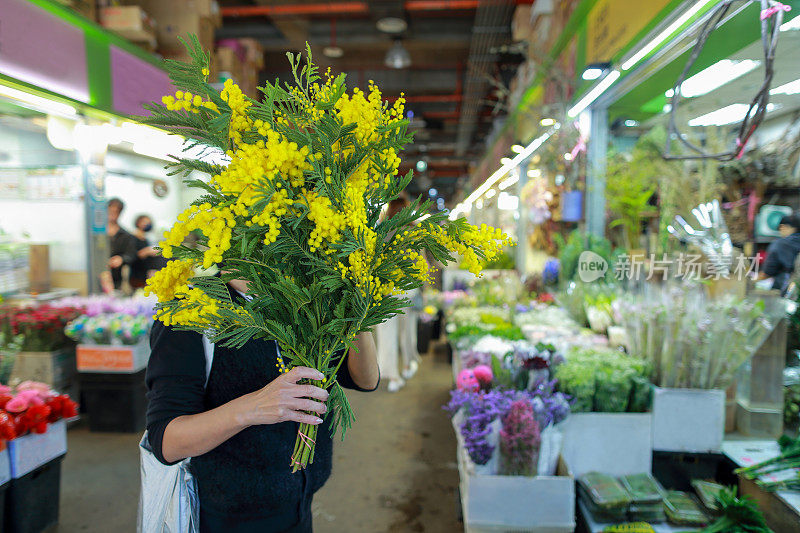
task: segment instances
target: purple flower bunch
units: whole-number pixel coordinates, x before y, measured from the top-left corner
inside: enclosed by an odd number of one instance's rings
[[[463,409],[463,421],[460,428],[466,449],[475,464],[484,465],[489,461],[494,451],[494,445],[489,442],[488,438],[491,432],[490,425],[493,421],[506,415],[515,401],[523,401],[531,406],[533,418],[540,429],[562,421],[569,413],[569,400],[564,394],[555,391],[555,381],[544,381],[539,383],[531,390],[520,391],[501,389],[494,389],[487,391],[451,391],[451,398],[445,408],[452,415]]]

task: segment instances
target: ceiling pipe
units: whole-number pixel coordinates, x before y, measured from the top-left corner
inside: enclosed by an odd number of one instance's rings
[[[445,103],[460,102],[462,98],[462,94],[446,94],[442,95],[420,95],[404,96],[406,103]],[[390,102],[394,102],[399,96],[389,96],[384,99]]]

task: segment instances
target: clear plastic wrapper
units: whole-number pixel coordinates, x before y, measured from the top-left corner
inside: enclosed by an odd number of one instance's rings
[[[660,484],[648,473],[642,473],[619,477],[619,481],[627,491],[631,497],[633,503],[641,506],[648,504],[660,504],[663,500],[664,491]]]
[[[702,503],[707,510],[714,512],[718,511],[718,507],[717,496],[725,487],[714,482],[698,480],[693,480],[691,483]]]
[[[621,509],[626,510],[631,501],[630,495],[614,477],[606,474],[595,472],[592,472],[582,475],[578,480],[579,485],[583,489],[594,504],[607,511],[610,509]]]
[[[679,491],[668,491],[665,498],[664,503],[665,510],[668,520],[672,523],[682,526],[698,526],[706,524],[708,520],[706,515],[702,511],[699,506],[689,494]]]

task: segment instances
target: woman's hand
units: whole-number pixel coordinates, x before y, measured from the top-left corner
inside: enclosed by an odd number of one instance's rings
[[[309,384],[298,384],[302,379],[320,381],[325,377],[322,373],[314,369],[306,367],[295,367],[287,373],[281,375],[263,388],[253,393],[243,396],[237,400],[236,413],[237,421],[244,426],[272,424],[288,421],[292,421],[314,425],[322,424],[322,418],[309,413],[325,414],[326,410],[325,402],[330,394],[325,389]]]

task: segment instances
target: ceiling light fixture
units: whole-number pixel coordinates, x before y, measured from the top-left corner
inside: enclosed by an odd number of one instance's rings
[[[731,124],[742,121],[747,115],[750,106],[748,104],[738,103],[727,106],[697,117],[688,121],[689,126],[695,127],[700,126],[721,126]],[[780,105],[769,103],[765,111],[770,112],[780,108]],[[757,111],[754,108],[753,112]]]
[[[570,118],[575,118],[590,105],[620,77],[620,72],[617,70],[612,70],[567,112]]]
[[[503,210],[508,210],[510,211],[517,210],[519,206],[519,197],[502,191],[498,197],[497,204],[498,209]]]
[[[422,159],[421,159],[416,162],[416,170],[419,172],[424,172],[428,169],[428,164],[426,160]]]
[[[624,125],[627,127],[635,127],[639,125],[639,122],[635,120],[631,119],[627,119],[626,121],[625,119]]]
[[[411,64],[411,58],[409,52],[403,45],[401,39],[396,39],[391,48],[387,51],[384,62],[387,67],[397,69],[403,69],[408,68]]]
[[[787,83],[776,87],[770,90],[770,95],[791,95],[800,94],[800,78],[795,80]]]
[[[527,176],[530,178],[537,178],[541,177],[541,170],[539,169],[531,169],[527,171]]]
[[[592,81],[600,78],[610,67],[610,63],[594,63],[587,66],[584,70],[581,76],[583,80]]]
[[[524,149],[523,145],[515,144],[511,146],[511,151],[518,154],[519,153],[521,153]]]
[[[483,204],[480,198],[483,194],[510,171],[517,167],[519,164],[530,156],[544,144],[554,133],[556,129],[556,123],[552,129],[533,140],[521,153],[516,156],[507,164],[502,166],[498,169],[481,185],[451,211],[449,217],[451,220],[455,220],[460,214],[469,212],[473,203],[480,209]]]
[[[494,197],[497,193],[497,191],[493,188],[491,188],[486,192],[485,197],[486,199],[490,199]]]
[[[626,71],[632,68],[664,42],[707,5],[717,0],[701,0],[697,2],[654,38],[641,48],[633,55],[628,59],[622,62],[622,70]]]
[[[323,55],[330,58],[334,59],[341,58],[344,54],[343,49],[337,46],[336,37],[336,19],[332,18],[330,23],[331,31],[331,35],[330,42],[329,46],[323,47]]]
[[[377,29],[382,32],[392,34],[398,34],[404,32],[407,28],[407,23],[403,18],[391,16],[380,18],[376,23]]]
[[[572,161],[574,157],[573,157],[572,153],[568,152],[563,155],[565,161]]]
[[[556,123],[555,119],[551,118],[544,118],[540,120],[540,125],[544,127],[550,127],[555,125]]]
[[[512,160],[511,158],[507,157],[502,157],[500,161],[501,165],[505,165],[509,164]]]
[[[682,97],[690,98],[704,95],[750,72],[760,66],[761,62],[757,60],[735,60],[725,59],[715,63],[707,68],[690,77],[683,82],[680,89],[680,93]],[[670,89],[664,93],[670,99],[674,94],[674,90]]]
[[[8,86],[0,85],[0,96],[15,100],[25,107],[33,108],[35,110],[62,116],[73,116],[77,115],[77,110],[74,106],[35,95]]]

